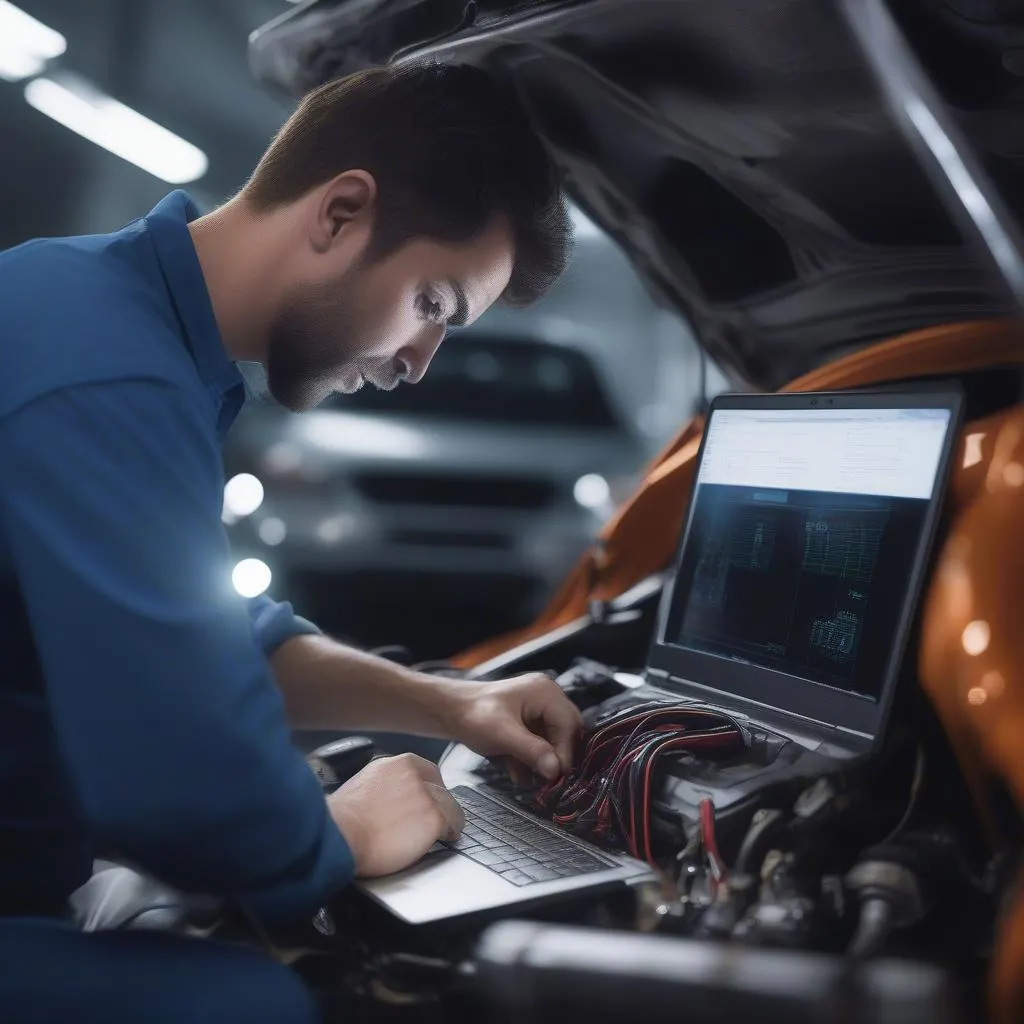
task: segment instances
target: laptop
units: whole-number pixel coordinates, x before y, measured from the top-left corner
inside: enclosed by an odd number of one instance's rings
[[[711,406],[673,576],[665,589],[641,687],[607,703],[612,712],[624,700],[662,701],[717,710],[739,723],[747,741],[744,756],[725,767],[669,770],[667,799],[685,817],[709,796],[719,813],[751,799],[782,780],[814,778],[878,751],[883,739],[939,516],[960,414],[961,396],[944,392],[720,396]],[[422,924],[574,897],[653,878],[651,866],[563,832],[527,811],[481,773],[479,757],[458,746],[441,763],[445,781],[466,811],[467,827],[457,842],[436,848],[410,870],[358,884],[367,895],[407,923]]]

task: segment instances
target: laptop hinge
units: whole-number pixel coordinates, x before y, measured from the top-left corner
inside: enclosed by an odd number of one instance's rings
[[[661,669],[648,668],[645,676],[664,680],[687,691],[686,695],[715,706],[769,729],[787,734],[792,732],[795,739],[827,740],[859,748],[873,739],[869,734],[787,711],[745,697],[741,698],[687,679],[672,675]],[[849,737],[850,741],[845,742],[839,737]]]

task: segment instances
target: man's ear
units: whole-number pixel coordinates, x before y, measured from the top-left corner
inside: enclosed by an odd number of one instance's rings
[[[325,252],[338,242],[339,238],[352,226],[368,223],[372,217],[377,195],[377,187],[374,177],[364,170],[349,170],[332,179],[323,189],[316,212],[316,220],[311,231],[311,240],[316,252]]]

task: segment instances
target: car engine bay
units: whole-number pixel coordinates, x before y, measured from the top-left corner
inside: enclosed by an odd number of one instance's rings
[[[570,897],[517,912],[510,921],[480,915],[428,927],[403,926],[359,894],[349,893],[323,911],[306,935],[275,937],[277,947],[315,948],[296,965],[314,988],[375,1020],[472,1020],[485,1011],[497,1020],[547,1021],[570,1009],[606,1021],[627,1009],[652,1021],[673,1019],[683,1004],[691,1021],[721,1021],[723,1013],[752,1014],[769,1021],[977,1020],[996,916],[1014,862],[1009,846],[994,851],[930,709],[905,685],[890,740],[877,757],[824,776],[785,739],[676,703],[635,675],[580,657],[557,679],[588,723],[577,771],[553,786],[455,746],[440,763],[445,780],[454,787],[471,775],[511,803],[604,849],[638,854],[654,867],[654,878],[599,896]],[[744,766],[805,763],[805,769],[783,772],[781,781],[756,786],[731,804],[720,794],[741,788]],[[369,743],[347,743],[338,776],[372,757]]]

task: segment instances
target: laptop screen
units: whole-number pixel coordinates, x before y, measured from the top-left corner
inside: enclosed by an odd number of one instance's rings
[[[716,408],[711,415],[691,504],[690,519],[661,643],[774,671],[874,702],[879,700],[911,583],[943,459],[952,412],[949,408],[875,408]]]

